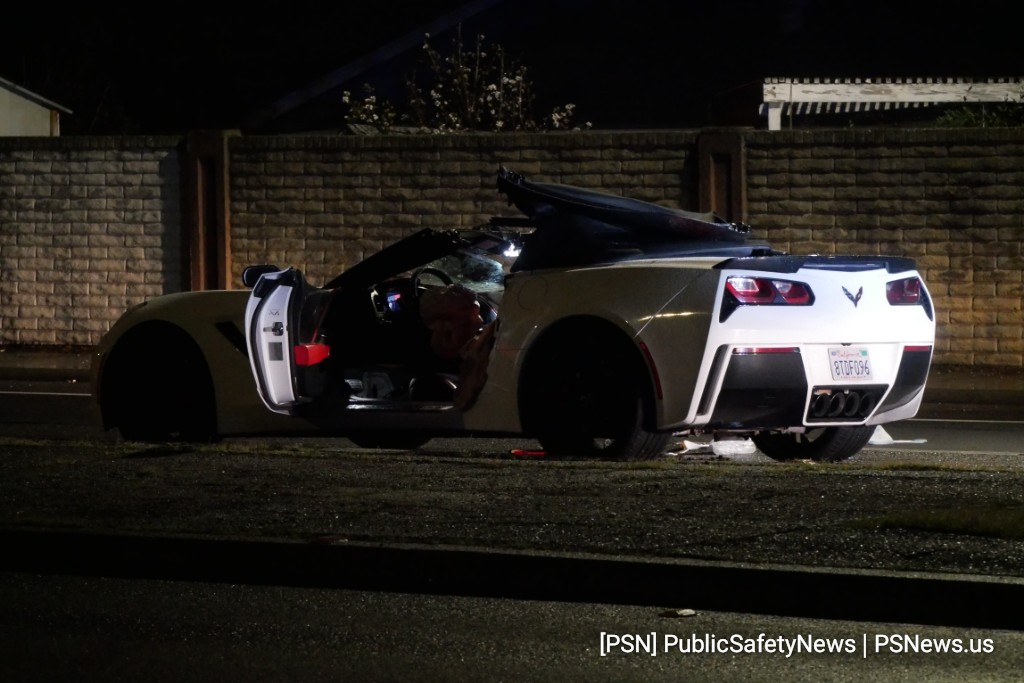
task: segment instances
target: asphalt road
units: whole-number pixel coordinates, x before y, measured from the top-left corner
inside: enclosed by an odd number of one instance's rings
[[[228,683],[324,681],[483,682],[672,682],[789,681],[793,683],[1019,681],[1024,665],[1024,634],[1018,631],[809,619],[710,611],[685,612],[683,604],[659,607],[243,584],[0,573],[0,679],[14,682],[206,681]]]
[[[975,453],[1007,453],[1024,454],[1024,405],[975,405],[958,403],[926,405],[917,418],[886,426],[885,430],[896,442],[900,450]],[[25,380],[0,380],[0,435],[50,438],[116,440],[118,435],[99,430],[90,395],[91,388],[87,382]],[[456,440],[477,449],[486,449],[488,440]],[[504,440],[496,442],[495,452],[503,452],[508,442]]]

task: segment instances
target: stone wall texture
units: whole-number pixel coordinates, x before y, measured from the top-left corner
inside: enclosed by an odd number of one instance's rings
[[[519,215],[496,190],[496,175],[502,165],[533,179],[595,188],[680,207],[688,163],[697,135],[690,133],[488,135],[371,137],[241,138],[231,142],[231,238],[234,281],[238,282],[245,264],[262,263],[297,265],[314,284],[323,284],[346,268],[397,239],[424,228],[460,228],[481,225],[494,215]],[[693,177],[685,185],[696,186]]]
[[[176,138],[0,138],[0,344],[88,345],[95,343],[128,306],[154,296],[180,290],[182,280],[180,175]]]
[[[937,313],[936,364],[1021,368],[1024,355],[1022,305],[1024,301],[1022,243],[1024,239],[1024,129],[936,129],[930,130],[900,130],[755,133],[746,136],[749,221],[770,241],[793,252],[888,254],[915,258],[933,296]]]
[[[935,300],[939,325],[936,364],[1024,368],[1022,333],[1024,210],[1024,129],[808,130],[804,131],[725,131],[741,139],[747,218],[757,237],[795,253],[891,254],[915,257]],[[438,136],[346,136],[228,137],[231,280],[239,284],[242,268],[253,263],[296,265],[317,285],[394,240],[421,228],[474,227],[496,214],[516,215],[495,189],[495,174],[501,164],[537,180],[594,188],[687,209],[698,209],[698,131],[612,131],[604,132]],[[182,289],[185,269],[182,192],[182,138],[0,138],[0,344],[94,344],[126,308],[149,297]]]

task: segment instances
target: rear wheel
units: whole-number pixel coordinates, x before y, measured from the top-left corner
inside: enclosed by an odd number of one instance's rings
[[[857,453],[867,444],[875,430],[874,426],[853,426],[849,427],[829,427],[809,430],[805,433],[793,433],[759,434],[752,437],[757,448],[768,457],[780,461],[807,459],[822,462],[836,462],[850,458]]]
[[[520,407],[525,431],[538,440],[545,451],[553,455],[635,460],[657,457],[666,450],[671,435],[650,431],[649,426],[653,421],[648,397],[646,371],[628,340],[615,336],[598,325],[587,324],[547,339],[529,360],[522,392]]]

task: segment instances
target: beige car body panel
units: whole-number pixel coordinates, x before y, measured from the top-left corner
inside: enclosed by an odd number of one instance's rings
[[[488,368],[488,380],[476,404],[465,415],[466,428],[473,430],[518,431],[521,427],[518,406],[518,385],[528,350],[546,329],[567,317],[588,316],[606,321],[634,340],[639,354],[641,341],[646,347],[663,387],[664,399],[656,402],[656,421],[659,426],[682,421],[691,409],[710,321],[710,312],[720,275],[710,268],[722,259],[679,259],[629,262],[609,266],[512,274],[508,279],[499,317],[500,326]]]

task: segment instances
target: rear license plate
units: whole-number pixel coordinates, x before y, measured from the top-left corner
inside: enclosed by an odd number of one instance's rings
[[[831,374],[834,381],[859,381],[872,379],[872,371],[868,349],[857,347],[832,347],[828,349]]]

